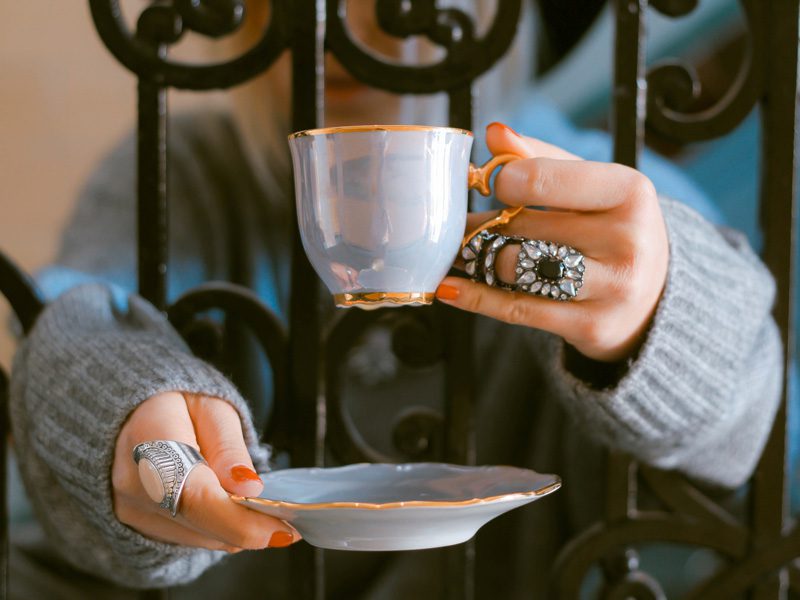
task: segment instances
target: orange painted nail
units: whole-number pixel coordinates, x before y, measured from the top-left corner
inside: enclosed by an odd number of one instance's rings
[[[244,465],[238,465],[231,468],[231,476],[233,480],[237,482],[256,481],[260,481],[260,478],[254,470]]]
[[[458,298],[460,292],[458,288],[445,284],[440,284],[436,291],[436,297],[441,300],[454,300]]]
[[[294,537],[290,532],[278,530],[273,533],[270,539],[268,546],[270,548],[281,548],[286,547],[290,545],[294,542]]]
[[[506,125],[500,122],[495,121],[491,123],[487,126],[487,129],[493,127],[497,127],[501,128],[506,132],[510,133],[517,137],[521,137],[519,133],[518,133],[513,129]]]

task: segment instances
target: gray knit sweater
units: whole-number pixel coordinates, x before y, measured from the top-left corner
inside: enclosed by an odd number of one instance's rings
[[[545,586],[554,556],[567,539],[597,518],[602,505],[604,447],[623,449],[646,463],[681,471],[709,485],[732,489],[747,480],[761,452],[779,401],[780,339],[770,314],[774,293],[772,278],[739,234],[711,226],[690,208],[669,200],[661,200],[669,234],[671,257],[666,288],[647,338],[637,358],[603,388],[585,372],[586,361],[568,361],[563,342],[543,332],[477,319],[476,359],[482,367],[477,389],[478,459],[483,464],[518,464],[561,475],[565,484],[560,492],[490,523],[478,536],[478,597],[546,597]],[[184,390],[225,398],[239,410],[251,451],[258,452],[246,402],[227,378],[192,355],[161,314],[138,297],[116,298],[107,286],[95,283],[75,287],[51,302],[18,352],[13,368],[11,406],[16,447],[28,492],[48,540],[71,566],[127,586],[146,587],[187,583],[207,573],[189,589],[193,598],[258,590],[270,598],[290,592],[269,573],[281,568],[285,556],[276,551],[238,555],[209,570],[223,555],[151,541],[116,521],[113,511],[109,478],[115,437],[130,412],[146,398],[161,391]],[[171,296],[202,280],[236,278],[250,282],[267,281],[274,295],[266,300],[282,311],[290,203],[284,190],[269,187],[254,176],[230,121],[214,114],[175,120],[171,133]],[[68,270],[84,272],[124,287],[131,285],[135,266],[134,142],[128,139],[101,165],[86,189],[65,238],[55,269],[43,275],[43,285],[55,289]],[[369,437],[409,398],[435,406],[442,375],[437,369],[415,370],[396,363],[379,335],[371,338],[372,349],[349,360],[346,389]],[[436,597],[434,551],[393,554],[329,553],[331,594],[377,598]],[[596,374],[598,365],[588,362],[588,372]]]

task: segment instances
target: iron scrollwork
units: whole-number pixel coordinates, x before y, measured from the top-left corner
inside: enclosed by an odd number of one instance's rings
[[[160,85],[183,89],[202,90],[230,87],[248,80],[267,69],[289,45],[289,0],[274,0],[271,5],[270,23],[256,44],[236,58],[219,64],[195,65],[172,60],[153,46],[175,44],[188,29],[209,37],[221,37],[236,31],[246,17],[243,0],[178,0],[154,3],[142,12],[138,20],[138,35],[130,31],[125,21],[119,0],[90,0],[91,12],[99,35],[110,52],[128,69],[142,79],[155,81]]]
[[[228,315],[234,315],[240,320],[253,332],[270,363],[274,379],[273,412],[262,438],[282,448],[288,446],[285,437],[287,430],[286,425],[287,403],[286,360],[288,353],[288,334],[281,320],[249,289],[229,283],[220,282],[203,284],[182,295],[168,310],[168,316],[174,327],[185,335],[187,331],[198,323],[195,318],[198,314],[215,309],[221,310]]]
[[[499,0],[492,25],[483,37],[477,38],[471,17],[458,9],[437,7],[435,0],[378,0],[376,6],[377,21],[388,34],[401,38],[423,35],[446,50],[445,56],[436,64],[408,66],[388,61],[371,54],[356,41],[347,26],[347,0],[332,0],[327,3],[327,47],[353,76],[369,85],[397,93],[427,94],[444,91],[450,91],[468,86],[495,64],[509,48],[514,38],[521,11],[521,0]]]
[[[325,391],[327,407],[327,444],[335,457],[345,464],[357,462],[395,462],[397,458],[371,446],[360,432],[350,416],[347,405],[341,395],[342,381],[348,355],[356,343],[377,326],[391,332],[391,345],[394,356],[407,366],[415,368],[432,367],[441,361],[444,350],[443,332],[436,320],[431,317],[434,310],[406,309],[393,309],[386,315],[351,309],[336,320],[325,340]],[[406,460],[430,460],[441,457],[444,418],[440,413],[427,407],[410,405],[402,409],[395,419],[392,429],[392,439],[396,453]]]
[[[521,0],[499,0],[494,18],[485,35],[478,38],[472,18],[462,10],[438,7],[434,0],[377,0],[375,7],[378,24],[385,33],[398,38],[424,36],[444,50],[444,56],[435,64],[419,65],[398,64],[372,53],[356,40],[347,25],[347,0],[332,0],[327,3],[326,47],[354,77],[369,85],[397,93],[426,94],[444,91],[450,93],[451,115],[458,114],[471,122],[469,90],[474,81],[496,63],[509,48],[514,38],[521,11]],[[328,410],[327,442],[337,459],[347,462],[362,460],[385,461],[393,458],[369,446],[357,430],[340,396],[341,359],[364,332],[387,318],[393,322],[393,351],[402,361],[415,366],[429,366],[441,363],[455,350],[469,354],[467,343],[463,348],[446,347],[442,310],[415,309],[399,318],[388,317],[383,314],[351,312],[335,322],[326,341],[325,388]],[[448,435],[444,430],[445,416],[430,408],[411,406],[397,415],[392,433],[395,448],[405,459],[418,460],[444,457]],[[467,460],[470,453],[456,452],[449,460]],[[463,100],[466,106],[454,111],[452,104]],[[452,123],[469,129],[470,122]],[[457,401],[462,403],[468,400],[462,394]],[[450,409],[461,416],[463,411]],[[457,94],[467,89],[465,96]]]
[[[655,581],[643,571],[633,549],[637,544],[665,542],[712,550],[727,561],[706,581],[691,582],[694,586],[688,599],[725,599],[739,596],[758,587],[763,594],[758,597],[776,597],[782,584],[771,578],[800,554],[800,529],[796,526],[785,533],[772,524],[781,522],[777,515],[764,525],[764,516],[781,512],[782,471],[773,468],[782,455],[782,429],[785,425],[785,412],[780,412],[769,444],[759,467],[750,492],[753,516],[750,523],[742,522],[680,474],[660,471],[643,465],[637,465],[638,476],[661,505],[661,510],[641,510],[629,501],[634,498],[641,500],[635,472],[627,473],[628,461],[611,462],[609,499],[613,504],[604,521],[578,535],[563,549],[558,561],[554,579],[558,598],[578,598],[589,567],[600,564],[606,567],[614,556],[621,558],[615,568],[603,568],[607,583],[601,592],[603,598],[660,598],[663,592]],[[703,111],[691,112],[692,102],[699,92],[700,82],[690,68],[677,63],[663,64],[652,69],[647,78],[647,126],[680,143],[709,139],[726,134],[739,124],[767,94],[767,30],[772,26],[779,11],[764,3],[742,0],[741,4],[748,28],[749,48],[732,88],[713,106]],[[682,16],[692,11],[698,3],[694,0],[651,0],[650,5],[669,16]],[[766,189],[761,206],[788,199]],[[624,119],[640,118],[639,106],[629,106]],[[638,73],[630,70],[624,83],[634,88]],[[797,6],[789,11],[795,21],[791,40],[796,43]],[[759,497],[759,485],[770,492]],[[794,574],[791,580],[795,586],[799,580]],[[620,2],[621,11],[630,4]],[[786,270],[780,268],[779,275],[785,277]]]
[[[709,140],[727,134],[743,121],[756,105],[764,90],[763,80],[766,46],[764,39],[766,32],[766,15],[763,4],[753,0],[742,0],[741,4],[748,29],[749,44],[743,63],[731,88],[715,105],[697,112],[686,112],[700,93],[701,83],[692,69],[678,62],[671,61],[654,66],[647,75],[647,126],[664,136],[680,143]],[[650,2],[652,6],[671,16],[682,16],[695,8],[697,0],[662,0]]]

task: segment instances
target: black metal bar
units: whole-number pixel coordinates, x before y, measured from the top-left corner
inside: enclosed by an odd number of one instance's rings
[[[0,368],[0,598],[5,599],[8,593],[9,559],[9,526],[8,503],[7,474],[7,455],[10,431],[10,427],[8,407],[9,387],[8,377],[2,368]]]
[[[794,259],[796,248],[797,205],[795,191],[796,144],[797,140],[798,30],[799,7],[795,0],[778,0],[760,5],[761,9],[767,11],[768,34],[758,41],[766,45],[765,63],[758,66],[765,71],[765,91],[762,107],[761,221],[765,233],[764,258],[776,279],[778,291],[774,314],[782,334],[785,353],[785,369],[783,402],[754,478],[752,526],[754,554],[763,552],[775,544],[783,532],[787,515],[787,460],[786,415],[789,398],[789,376],[794,354]],[[754,589],[752,597],[756,600],[771,598],[785,598],[788,590],[788,571],[782,568]]]
[[[319,406],[322,370],[321,365],[321,332],[319,308],[319,280],[305,255],[296,224],[294,230],[292,256],[290,312],[289,365],[291,448],[292,463],[295,467],[319,465],[323,462],[324,444],[324,428],[320,426],[319,413],[325,409]],[[324,65],[325,5],[323,0],[295,0],[292,15],[292,51],[293,101],[292,126],[295,131],[321,126],[322,92]],[[323,552],[306,544],[299,544],[291,549],[291,576],[298,598],[323,600],[325,593]]]
[[[7,257],[4,253],[0,252],[0,294],[5,296],[21,325],[24,333],[28,333],[45,304],[43,295],[39,290],[34,281]]]
[[[613,158],[616,162],[636,167],[643,142],[645,113],[644,108],[645,91],[644,68],[644,12],[647,7],[647,0],[618,0],[614,3],[616,22],[614,57],[614,79],[611,123],[614,140]],[[619,524],[628,520],[635,510],[637,493],[636,478],[636,467],[629,457],[617,451],[610,451],[607,463],[607,476],[605,522],[609,525]],[[605,555],[602,562],[607,583],[603,591],[603,597],[610,597],[611,591],[623,586],[630,572],[638,570],[638,558],[633,550],[620,546]]]
[[[616,0],[614,5],[616,18],[616,28],[614,52],[614,75],[613,98],[611,120],[614,139],[614,161],[636,168],[644,137],[644,102],[646,91],[646,82],[644,78],[644,46],[645,36],[644,17],[647,6],[647,0]]]
[[[476,448],[474,414],[474,381],[471,375],[474,369],[465,369],[464,365],[470,365],[474,362],[473,341],[474,318],[469,314],[443,307],[436,307],[441,309],[444,322],[446,346],[445,359],[445,460],[456,464],[476,464]],[[475,596],[475,540],[445,550],[446,570],[442,581],[443,589],[442,598],[472,600]],[[473,97],[471,84],[452,90],[449,95],[449,124],[454,127],[472,130],[473,112]]]
[[[130,34],[120,4],[121,0],[89,0],[92,15],[97,31],[106,47],[123,66],[140,77],[157,79],[163,86],[181,89],[204,90],[230,87],[251,79],[268,68],[288,45],[289,32],[288,15],[291,8],[291,0],[272,0],[271,7],[270,24],[257,43],[240,56],[220,64],[200,65],[170,60],[153,52],[150,44]],[[192,29],[206,36],[219,37],[234,31],[242,20],[241,2],[227,2],[229,14],[209,21],[201,14],[209,3],[219,11],[224,3],[202,1],[168,3],[152,3],[146,12],[151,13],[153,27],[161,34],[163,43],[175,43],[187,29]]]
[[[150,80],[140,80],[138,88],[138,201],[137,216],[138,256],[138,279],[139,293],[160,310],[166,310],[167,284],[167,123],[167,91],[160,85]]]

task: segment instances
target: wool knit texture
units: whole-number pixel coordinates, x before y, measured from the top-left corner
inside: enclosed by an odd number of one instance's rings
[[[639,354],[604,388],[590,374],[605,367],[588,360],[589,376],[568,367],[564,342],[546,333],[477,318],[475,340],[478,463],[519,465],[562,475],[563,490],[487,526],[478,537],[477,596],[547,598],[546,584],[555,556],[566,540],[601,515],[605,449],[622,449],[644,463],[680,471],[712,488],[733,489],[745,482],[756,464],[778,406],[781,378],[779,333],[770,315],[775,289],[772,278],[740,234],[712,226],[691,209],[673,200],[660,200],[669,233],[670,261],[665,291]],[[159,392],[177,390],[224,398],[240,412],[248,446],[258,461],[260,455],[247,404],[227,378],[193,355],[161,314],[136,295],[121,304],[107,286],[95,283],[74,287],[50,303],[19,350],[13,369],[11,403],[15,441],[27,490],[50,542],[72,567],[130,586],[145,587],[192,582],[222,557],[217,553],[154,542],[118,522],[113,512],[110,475],[115,439],[126,418],[139,403]],[[274,307],[278,312],[285,293],[281,276],[290,205],[283,189],[265,189],[228,119],[214,114],[176,120],[171,140],[171,290],[174,294],[211,277],[232,278],[228,265],[259,287],[257,256],[268,255]],[[131,286],[135,257],[134,142],[127,140],[105,161],[87,188],[65,238],[55,270],[80,271],[122,286]],[[438,394],[442,387],[440,370],[417,371],[396,362],[382,336],[376,335],[346,366],[344,390],[363,416],[366,437],[393,419],[388,407]],[[431,553],[421,552],[382,557],[361,553],[329,553],[329,585],[347,597],[389,598],[438,597],[437,569],[430,569]],[[249,585],[246,576],[226,584],[230,593],[258,589],[269,597],[276,561],[265,551]],[[225,577],[226,567],[211,570],[192,588],[195,598],[207,597],[210,581]]]

